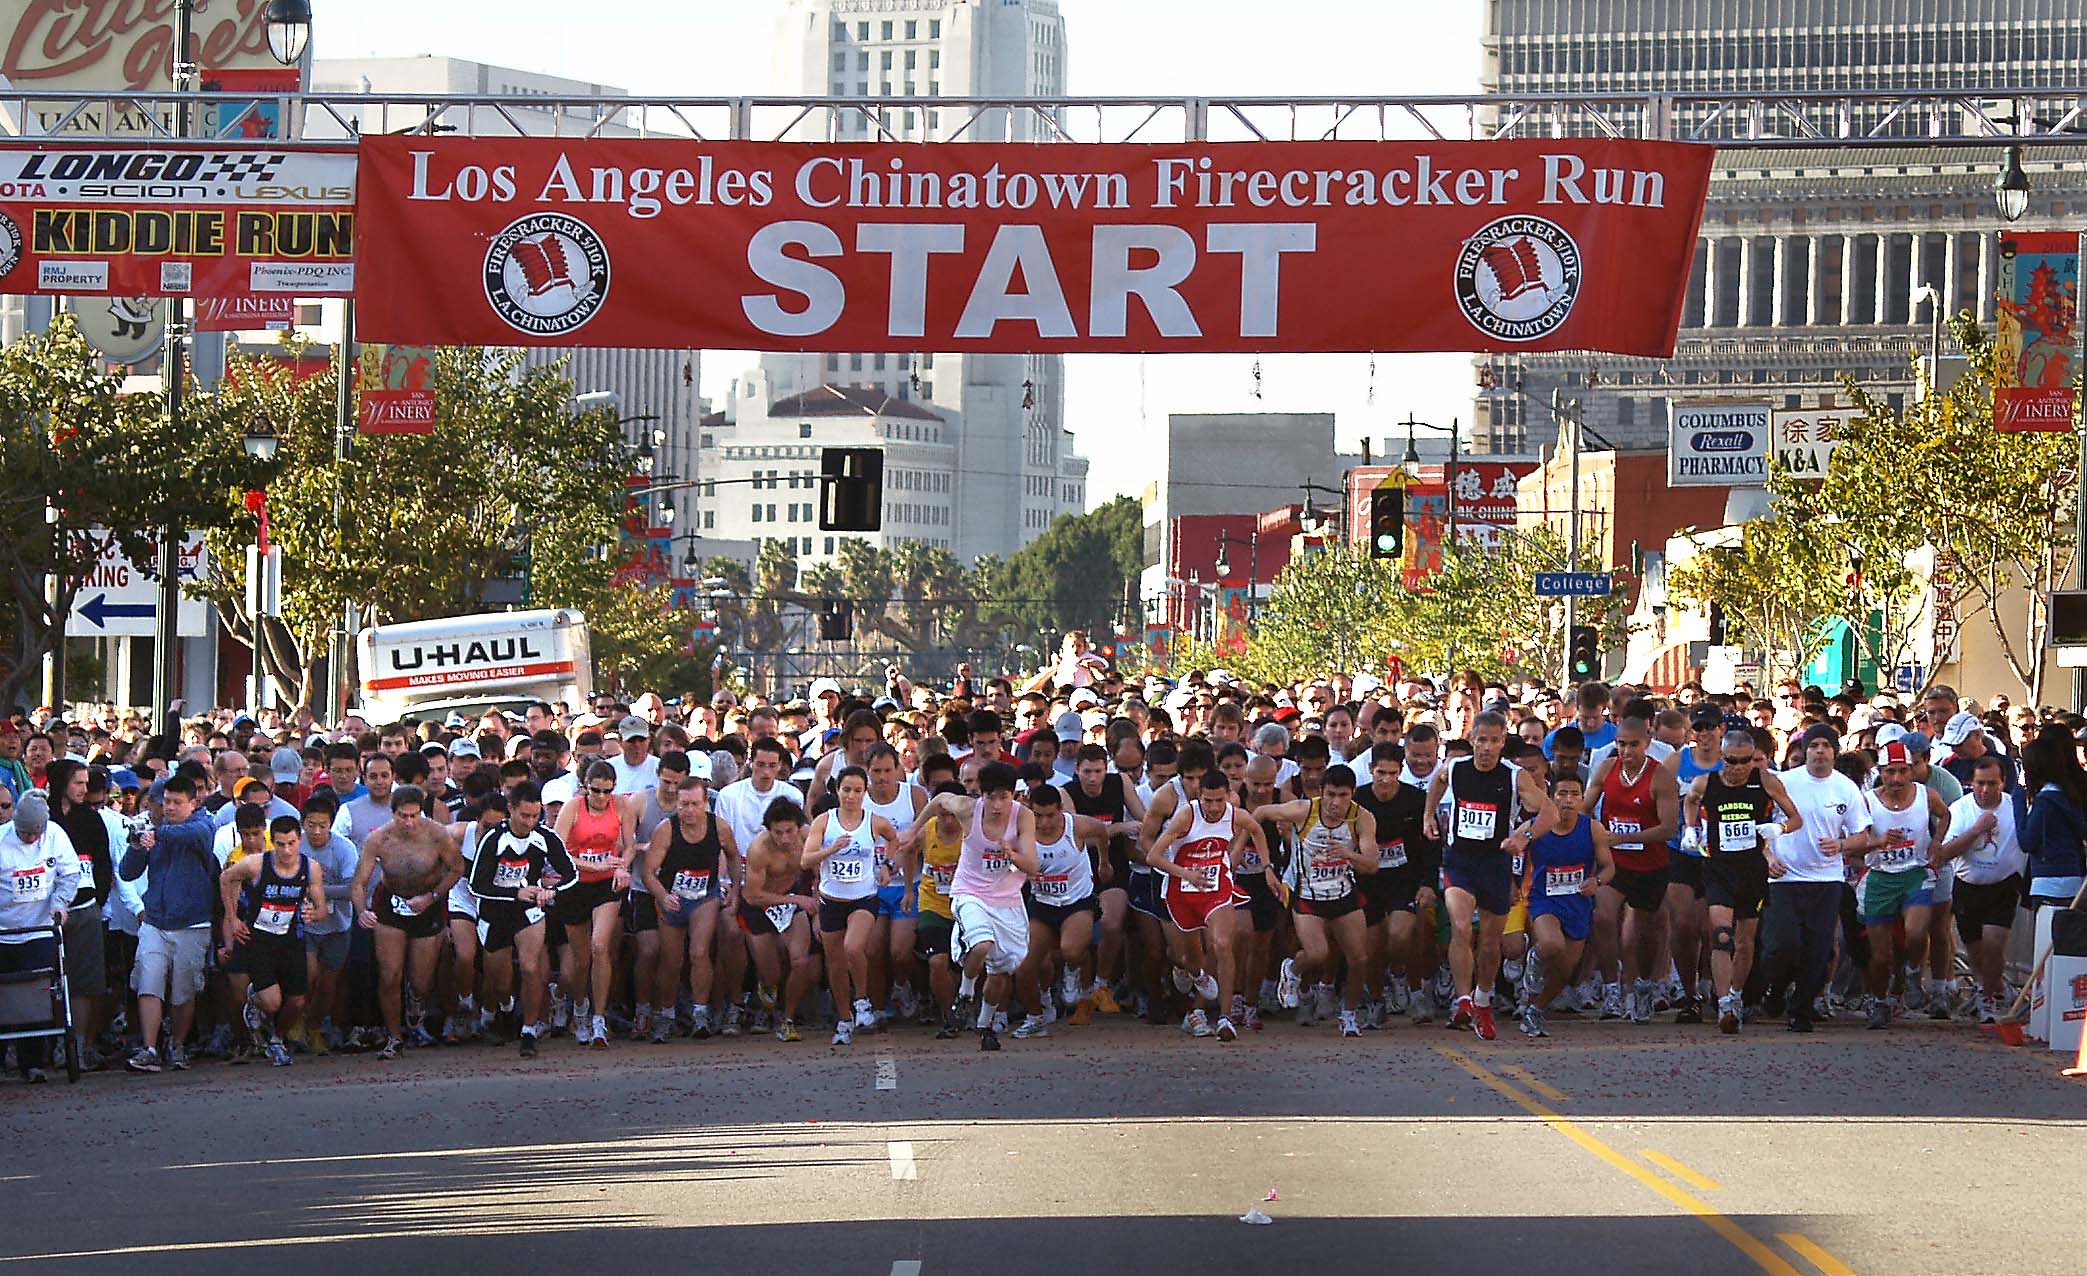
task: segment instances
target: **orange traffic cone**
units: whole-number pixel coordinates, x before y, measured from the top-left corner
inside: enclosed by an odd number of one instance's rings
[[[2061,1075],[2069,1078],[2087,1076],[2087,1031],[2083,1031],[2079,1049],[2074,1066],[2062,1070]]]

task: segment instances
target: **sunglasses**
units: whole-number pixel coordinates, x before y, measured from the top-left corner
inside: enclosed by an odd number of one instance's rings
[[[603,787],[590,785],[588,787],[590,792],[596,795],[603,796],[613,796],[614,792],[614,787]]]
[[[1724,755],[1721,760],[1726,764],[1736,766],[1743,766],[1750,765],[1754,759],[1750,756],[1742,756],[1736,757],[1729,755]]]

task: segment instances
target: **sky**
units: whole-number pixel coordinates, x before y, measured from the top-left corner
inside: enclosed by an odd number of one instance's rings
[[[1481,0],[1059,0],[1067,25],[1068,93],[1075,95],[1321,96],[1468,93],[1478,89]],[[721,96],[772,93],[775,0],[678,0],[674,3],[572,5],[569,0],[314,0],[314,53],[321,58],[438,54],[664,95]],[[1080,453],[1090,458],[1089,506],[1144,491],[1148,458],[1171,412],[1334,412],[1342,449],[1391,435],[1408,414],[1439,424],[1471,415],[1472,377],[1467,355],[1376,355],[1356,355],[1274,355],[1261,360],[1258,382],[1250,355],[1068,356],[1065,417]],[[703,392],[720,403],[732,378],[753,364],[743,352],[705,352]]]

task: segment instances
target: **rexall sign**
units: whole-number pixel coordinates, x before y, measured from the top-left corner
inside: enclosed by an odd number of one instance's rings
[[[1757,487],[1765,485],[1770,444],[1770,408],[1765,402],[1676,405],[1670,425],[1669,486]]]

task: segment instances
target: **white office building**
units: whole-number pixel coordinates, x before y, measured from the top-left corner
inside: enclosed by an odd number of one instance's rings
[[[778,26],[776,88],[779,93],[840,100],[833,109],[809,115],[791,135],[799,140],[914,141],[960,137],[965,141],[1042,141],[1051,130],[1034,112],[933,107],[847,106],[846,100],[884,97],[1014,97],[1063,95],[1066,71],[1065,23],[1054,0],[784,0]],[[930,409],[944,422],[956,474],[949,501],[952,523],[939,536],[965,562],[987,554],[1004,556],[1039,535],[1058,515],[1085,509],[1087,461],[1075,455],[1063,412],[1063,359],[1054,355],[972,355],[905,351],[845,354],[764,354],[761,371],[776,400],[842,396]]]

